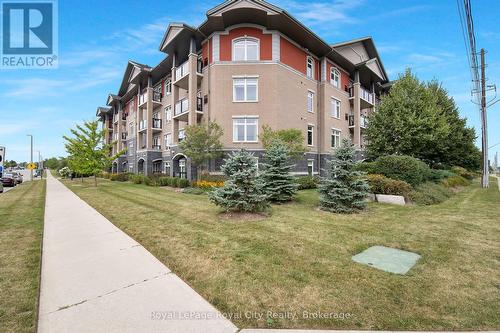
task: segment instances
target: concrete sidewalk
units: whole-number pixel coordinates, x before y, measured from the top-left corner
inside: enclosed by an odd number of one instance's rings
[[[237,328],[229,321],[221,317],[219,312],[139,244],[119,229],[69,190],[49,173],[47,177],[47,189],[43,246],[39,319],[39,332],[150,332],[154,331],[169,332],[212,332],[217,333],[236,332]]]

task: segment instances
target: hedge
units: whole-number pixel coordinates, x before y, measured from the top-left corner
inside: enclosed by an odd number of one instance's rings
[[[299,176],[301,177],[297,177],[295,180],[298,185],[298,189],[301,190],[309,189],[313,189],[317,188],[318,183],[318,179],[316,177],[310,176]]]
[[[404,181],[391,179],[379,174],[371,174],[366,176],[366,178],[370,186],[372,193],[376,194],[399,195],[406,197],[408,197],[408,194],[412,191],[412,187],[408,183]]]
[[[420,160],[409,156],[399,155],[380,156],[375,162],[370,165],[370,169],[372,169],[372,173],[381,174],[389,178],[405,181],[414,187],[431,179],[431,170],[429,166]]]

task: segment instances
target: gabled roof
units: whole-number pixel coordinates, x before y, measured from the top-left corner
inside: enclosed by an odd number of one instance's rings
[[[107,113],[111,111],[111,108],[103,107],[98,107],[96,111],[96,116],[101,117],[102,117]]]
[[[112,105],[121,99],[122,98],[118,96],[113,94],[109,94],[108,97],[107,101],[107,105],[110,106]]]
[[[348,58],[343,51],[348,47],[360,44],[364,47],[368,57],[367,60],[360,56],[359,61],[353,61],[353,59],[347,59],[355,65],[359,67],[362,65],[366,65],[379,76],[379,77],[385,81],[388,81],[388,76],[386,72],[373,40],[372,36],[363,37],[350,40],[333,44],[331,47],[338,52]],[[372,62],[376,62],[376,65],[375,65],[380,73],[376,73],[378,71],[374,68],[369,66]]]
[[[229,26],[243,22],[261,25],[271,30],[278,30],[282,32],[293,39],[300,40],[303,46],[319,56],[324,56],[331,52],[331,47],[322,39],[285,10],[262,0],[229,0],[207,11],[207,19],[198,28],[206,37],[213,32],[223,30]],[[230,12],[232,15],[225,15]]]
[[[147,70],[151,70],[151,67],[147,65],[141,64],[137,62],[133,61],[128,61],[126,68],[118,94],[119,96],[123,96],[126,92],[130,90],[130,85],[135,85],[135,84],[131,82],[136,75],[141,72]]]

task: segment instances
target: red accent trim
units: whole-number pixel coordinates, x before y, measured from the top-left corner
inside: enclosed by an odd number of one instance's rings
[[[220,35],[220,61],[232,61],[232,40],[236,38],[245,36],[253,37],[259,39],[260,49],[260,60],[272,60],[272,34],[264,34],[262,30],[257,28],[249,27],[242,27],[230,30],[228,35]]]
[[[281,62],[285,64],[306,75],[306,64],[307,54],[302,50],[283,37],[279,37],[281,38],[280,43],[280,52]]]

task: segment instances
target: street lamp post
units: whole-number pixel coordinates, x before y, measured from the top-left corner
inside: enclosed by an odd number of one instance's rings
[[[31,140],[30,139],[31,143],[31,147],[30,152],[31,152],[30,157],[30,162],[32,165],[33,161],[33,135],[28,135],[30,134],[26,135],[29,136]],[[30,172],[30,180],[33,181],[33,169],[31,169]]]

